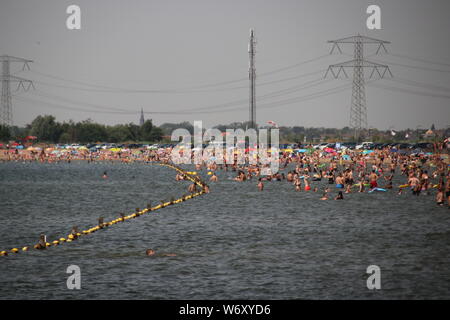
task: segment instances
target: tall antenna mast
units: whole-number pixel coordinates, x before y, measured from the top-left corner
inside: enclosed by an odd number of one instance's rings
[[[378,44],[376,54],[378,54],[382,48],[387,53],[384,44],[389,44],[390,42],[376,39],[364,36],[358,35],[341,39],[328,41],[328,43],[334,44],[330,53],[331,55],[336,47],[341,54],[342,52],[339,44],[354,44],[354,60],[328,66],[329,67],[325,75],[325,78],[330,71],[334,78],[338,78],[342,74],[348,78],[345,68],[353,68],[353,76],[352,93],[350,113],[350,126],[354,131],[355,140],[359,140],[363,131],[368,129],[365,89],[365,84],[364,69],[371,69],[370,79],[376,74],[381,78],[385,78],[387,72],[392,78],[392,74],[388,66],[368,61],[364,59],[364,44]]]
[[[10,64],[14,62],[19,63],[23,63],[22,71],[26,69],[24,68],[30,69],[28,63],[33,61],[25,59],[6,55],[0,55],[0,61],[2,64],[2,72],[0,76],[1,86],[2,88],[1,97],[0,124],[5,125],[3,126],[11,127],[13,123],[12,116],[12,109],[11,86],[12,81],[18,84],[16,91],[22,87],[27,92],[33,85],[32,81],[22,78],[10,75]]]
[[[256,77],[255,60],[255,48],[256,42],[253,29],[250,29],[250,37],[248,49],[249,55],[249,113],[249,124],[250,128],[257,128],[256,121],[256,104],[255,81]]]

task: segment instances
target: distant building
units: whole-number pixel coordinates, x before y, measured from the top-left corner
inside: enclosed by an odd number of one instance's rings
[[[144,123],[145,122],[143,109],[141,107],[141,114],[139,123],[141,127]]]

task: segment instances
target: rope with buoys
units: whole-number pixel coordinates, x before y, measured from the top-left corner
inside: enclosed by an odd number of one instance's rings
[[[155,163],[158,165],[167,167],[175,170],[181,174],[187,179],[194,183],[201,188],[201,191],[182,196],[181,198],[171,200],[166,202],[162,201],[160,204],[153,207],[150,204],[143,210],[136,209],[136,212],[128,215],[121,215],[121,217],[104,223],[102,217],[100,223],[96,226],[79,232],[74,230],[65,238],[62,237],[51,242],[41,241],[37,244],[33,246],[25,246],[20,249],[18,248],[13,248],[9,250],[0,251],[0,256],[7,256],[10,254],[16,254],[20,252],[26,252],[32,249],[42,250],[52,246],[57,246],[65,243],[74,241],[80,237],[91,234],[99,230],[107,228],[115,224],[123,222],[160,209],[192,199],[208,192],[207,185],[197,175],[192,172],[187,172],[176,166],[166,163]]]

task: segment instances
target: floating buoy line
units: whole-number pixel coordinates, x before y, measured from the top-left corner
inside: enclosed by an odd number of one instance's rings
[[[31,246],[16,247],[9,250],[0,251],[0,256],[6,256],[32,250],[43,250],[53,246],[57,246],[65,243],[72,242],[81,237],[86,236],[100,230],[105,229],[114,225],[140,216],[172,205],[180,203],[207,193],[208,191],[206,183],[201,180],[194,172],[187,172],[178,167],[177,166],[165,163],[153,163],[149,162],[149,163],[170,168],[182,174],[186,179],[191,181],[201,188],[201,191],[182,196],[181,198],[175,199],[173,198],[168,202],[161,201],[161,203],[153,207],[149,203],[146,208],[142,210],[136,207],[136,212],[128,215],[121,214],[121,217],[112,220],[107,222],[103,222],[103,218],[100,218],[98,225],[82,231],[78,232],[77,228],[73,228],[71,233],[66,238],[62,237],[57,240],[48,242],[45,236],[41,237],[40,241],[36,244]]]

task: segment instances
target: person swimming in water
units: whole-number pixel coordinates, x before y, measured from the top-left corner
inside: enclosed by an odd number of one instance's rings
[[[189,185],[188,190],[188,192],[193,193],[197,192],[197,187],[196,183],[191,183],[193,184]]]
[[[210,176],[210,181],[213,182],[217,182],[218,180],[218,178],[216,174],[214,173],[216,172],[213,172],[211,178]]]
[[[102,177],[103,179],[107,179],[108,177],[107,173],[105,170]]]
[[[146,255],[149,256],[154,256],[156,255],[156,251],[152,249],[147,249],[146,251]],[[176,254],[172,253],[164,253],[159,255],[163,256],[172,257],[176,256]]]
[[[436,196],[436,203],[437,205],[442,206],[444,205],[444,190],[441,188],[439,188]]]
[[[384,188],[387,189],[392,189],[393,187],[392,182],[393,178],[393,174],[391,174],[387,176],[384,176],[384,178],[387,182],[387,183]]]
[[[319,199],[322,200],[328,200],[327,192],[324,192],[321,198]]]
[[[263,191],[264,187],[264,185],[262,181],[262,178],[260,178],[259,177],[257,186],[259,190],[259,191]]]
[[[333,199],[335,200],[343,200],[344,199],[342,191],[339,191],[338,195]]]
[[[295,190],[297,191],[301,191],[301,181],[299,177],[296,177],[294,180]]]

